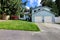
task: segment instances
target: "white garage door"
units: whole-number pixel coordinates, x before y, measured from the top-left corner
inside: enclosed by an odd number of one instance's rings
[[[35,22],[42,22],[42,17],[40,16],[36,16],[35,18]]]
[[[44,22],[48,23],[52,23],[52,17],[51,16],[47,16],[45,17],[44,18]]]

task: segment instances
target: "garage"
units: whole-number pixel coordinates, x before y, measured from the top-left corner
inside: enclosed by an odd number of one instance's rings
[[[35,18],[35,22],[42,23],[42,22],[47,23],[52,23],[53,21],[51,16],[45,16],[44,18],[41,16],[36,16]]]
[[[55,17],[54,13],[48,10],[46,10],[43,8],[42,7],[40,11],[38,11],[39,7],[38,9],[34,9],[32,12],[32,22],[36,22],[43,23],[41,22],[48,23],[54,23],[55,19]],[[35,10],[35,11],[34,12],[34,10]]]

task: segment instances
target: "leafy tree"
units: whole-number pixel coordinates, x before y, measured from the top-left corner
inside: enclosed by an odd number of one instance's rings
[[[42,0],[41,2],[43,6],[47,6],[51,7],[53,3],[52,0]]]
[[[58,15],[59,11],[55,2],[53,2],[52,6],[50,7],[52,7],[51,11],[54,12],[54,13],[57,17],[59,14]]]
[[[0,14],[1,12],[1,0],[0,1]]]
[[[0,9],[0,13],[2,14],[6,13],[5,14],[13,15],[11,14],[15,15],[17,12],[17,14],[21,12],[20,11],[22,8],[22,4],[21,0],[0,0],[0,6],[1,4]]]
[[[1,15],[6,14],[7,14],[11,16],[12,15],[20,15],[21,12],[23,14],[25,9],[26,8],[24,8],[27,2],[27,1],[23,3],[22,4],[22,0],[0,0],[0,14],[3,14]],[[24,5],[24,7],[21,6]]]
[[[22,17],[23,16],[26,9],[26,7],[25,7],[27,2],[29,1],[26,0],[26,2],[22,3],[22,7],[20,11],[19,18],[21,14]]]
[[[1,7],[0,8],[1,8],[0,12],[2,15],[2,19],[4,19],[5,15],[9,13],[7,12],[10,11],[10,0],[0,0],[1,2],[0,1]]]

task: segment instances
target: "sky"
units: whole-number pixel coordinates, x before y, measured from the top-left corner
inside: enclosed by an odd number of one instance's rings
[[[54,1],[56,0],[52,0]]]
[[[31,7],[40,6],[41,4],[40,5],[41,0],[28,0],[27,5],[26,3],[26,7]],[[25,2],[27,0],[22,0],[22,2]]]
[[[29,7],[41,6],[40,2],[42,1],[40,0],[28,0],[27,4],[26,5],[27,9]],[[27,0],[22,0],[22,2],[25,2]],[[56,0],[52,0],[54,1]]]

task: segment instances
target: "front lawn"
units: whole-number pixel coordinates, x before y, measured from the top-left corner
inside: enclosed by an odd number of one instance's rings
[[[29,22],[18,20],[7,20],[9,21],[4,21],[0,22],[0,29],[13,30],[18,30],[31,31],[39,31],[39,27],[38,29],[37,25],[33,24],[35,23]]]

